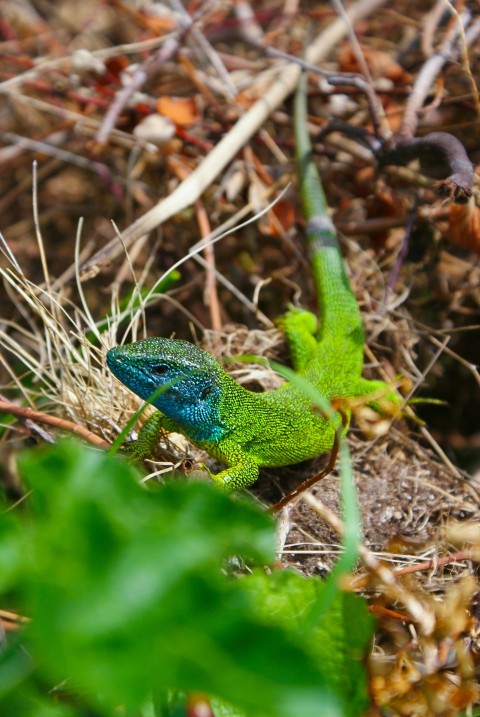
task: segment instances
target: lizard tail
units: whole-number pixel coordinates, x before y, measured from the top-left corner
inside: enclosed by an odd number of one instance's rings
[[[346,273],[334,226],[328,214],[328,207],[318,171],[312,156],[312,148],[308,132],[306,87],[307,79],[305,73],[300,79],[295,98],[295,129],[296,155],[300,197],[304,215],[307,221],[306,230],[306,238],[318,297],[321,326],[318,339],[322,341],[336,340],[350,335],[356,345],[363,346],[364,338],[360,312]]]

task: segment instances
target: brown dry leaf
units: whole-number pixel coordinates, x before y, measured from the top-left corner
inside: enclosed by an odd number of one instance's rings
[[[374,675],[370,684],[370,688],[374,704],[378,707],[388,706],[389,710],[394,710],[394,714],[404,717],[434,717],[452,717],[478,701],[478,686],[475,682],[474,675],[464,678],[452,671],[439,671],[429,675],[422,675],[422,671],[405,651],[398,651],[393,665],[386,673]]]
[[[101,85],[104,82],[110,82],[114,78],[119,80],[121,73],[128,68],[129,64],[127,57],[119,54],[106,59],[105,64],[107,72],[105,77],[98,80]]]
[[[478,586],[476,580],[471,576],[463,578],[458,584],[451,585],[445,594],[444,599],[440,602],[434,604],[437,615],[437,626],[436,633],[437,637],[443,636],[451,642],[461,634],[468,631],[471,622],[470,607],[473,602]]]
[[[424,715],[428,717],[452,717],[478,701],[480,692],[476,679],[475,660],[466,637],[475,625],[475,616],[478,582],[471,576],[467,576],[445,590],[441,600],[416,590],[414,581],[405,582],[422,603],[431,605],[435,612],[435,628],[431,635],[416,633],[415,638],[398,622],[384,621],[382,651],[372,655],[369,663],[371,674],[370,688],[374,705],[389,709],[394,714],[409,717]],[[386,638],[390,633],[390,641]]]
[[[390,80],[396,84],[410,84],[412,81],[412,75],[405,70],[401,65],[394,60],[392,54],[370,47],[362,46],[362,52],[369,69],[374,78],[384,77]],[[344,43],[341,48],[339,54],[339,64],[341,71],[357,73],[361,72],[353,49],[350,43]]]
[[[180,97],[162,96],[157,99],[156,108],[159,113],[171,119],[174,123],[183,127],[188,127],[195,123],[199,118],[199,111],[195,97]]]
[[[371,166],[366,166],[358,169],[353,175],[356,196],[364,198],[370,195],[371,192],[377,177],[377,172],[375,167]],[[342,198],[339,203],[338,210],[343,210],[348,209],[348,205],[345,206],[345,198]]]
[[[366,217],[368,219],[372,218],[376,219],[383,218],[406,218],[407,212],[407,208],[404,201],[399,194],[394,192],[380,183],[374,188],[374,193],[367,197],[365,201]],[[391,229],[386,229],[383,231],[376,232],[371,238],[372,245],[377,251],[384,247],[390,235]]]
[[[235,102],[240,111],[243,109],[245,111],[249,109],[253,105],[257,98],[257,96],[251,96],[246,92],[239,92],[235,98]]]
[[[145,23],[153,33],[160,36],[167,33],[171,32],[176,29],[176,24],[174,20],[170,17],[159,15],[152,15],[145,16]]]
[[[364,435],[371,439],[377,438],[387,434],[390,428],[392,422],[391,418],[386,417],[382,417],[373,409],[365,405],[363,405],[356,408],[354,412],[355,416],[356,424],[360,429]]]
[[[403,119],[403,112],[404,110],[403,105],[398,102],[392,97],[384,95],[382,98],[385,113],[389,128],[390,128],[391,132],[396,133],[400,131]]]
[[[399,651],[396,656],[395,661],[390,670],[385,674],[376,675],[371,679],[370,688],[375,704],[382,705],[390,703],[392,700],[409,693],[413,686],[419,682],[421,678],[421,674],[418,668],[414,664],[406,652]]]
[[[476,206],[472,197],[467,204],[451,204],[450,208],[449,227],[447,233],[447,237],[451,242],[468,250],[480,253],[480,208]]]
[[[272,210],[273,214],[278,222],[285,231],[287,231],[294,225],[295,219],[295,208],[292,202],[285,200],[279,200],[274,206]],[[272,234],[275,236],[279,236],[278,225],[276,221],[272,229]]]
[[[392,218],[403,217],[406,215],[406,210],[405,201],[390,189],[378,183],[375,188],[374,193],[366,198],[366,203],[367,217],[371,218],[388,217]]]

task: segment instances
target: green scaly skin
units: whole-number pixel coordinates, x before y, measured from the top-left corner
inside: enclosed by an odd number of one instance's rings
[[[362,378],[364,334],[359,308],[350,286],[315,164],[312,159],[307,127],[305,83],[304,79],[297,90],[295,109],[296,152],[300,194],[307,225],[307,241],[318,297],[321,322],[319,329],[316,315],[302,309],[292,308],[277,321],[288,341],[295,372],[339,408],[328,418],[312,408],[311,400],[294,385],[287,382],[278,389],[261,393],[249,392],[227,374],[210,354],[186,341],[152,338],[112,349],[107,354],[107,364],[117,378],[143,399],[148,400],[157,392],[151,402],[158,410],[144,426],[135,444],[134,455],[139,459],[149,454],[162,429],[184,433],[195,445],[228,466],[224,471],[209,476],[224,490],[230,491],[251,485],[258,477],[260,467],[273,467],[287,465],[310,459],[331,449],[338,429],[350,420],[349,401],[354,398],[382,393],[392,397],[392,390],[380,381],[370,381]]]

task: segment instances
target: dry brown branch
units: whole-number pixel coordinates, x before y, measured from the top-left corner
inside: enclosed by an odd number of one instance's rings
[[[82,425],[59,417],[47,414],[41,411],[34,410],[28,407],[22,407],[5,400],[0,400],[0,411],[6,413],[10,413],[22,418],[41,422],[55,427],[60,430],[65,430],[71,433],[78,435],[94,445],[103,448],[108,448],[110,444],[106,441]]]
[[[278,78],[259,100],[258,99],[199,165],[186,180],[169,195],[122,232],[124,242],[127,249],[141,236],[151,231],[195,201],[228,164],[242,147],[261,126],[270,115],[296,87],[301,70],[298,65],[289,63],[278,65]],[[325,58],[345,35],[348,29],[342,19],[337,19],[323,31],[306,51],[306,61],[316,64]],[[114,239],[82,266],[83,273],[97,273],[103,265],[122,253],[124,248]],[[367,16],[382,5],[386,0],[361,0],[352,6],[348,14],[351,24]]]
[[[211,328],[215,331],[220,331],[222,327],[221,313],[216,281],[215,266],[215,255],[213,245],[208,244],[205,248],[206,275],[205,290],[204,295],[206,305],[210,308]],[[202,201],[198,199],[195,204],[196,208],[197,220],[199,226],[201,239],[211,235],[211,227],[208,214]]]
[[[433,559],[395,568],[392,572],[395,577],[398,577],[409,574],[428,571],[452,564],[462,562],[471,561],[476,558],[471,551],[461,551],[444,557],[436,557]],[[360,590],[367,587],[369,583],[369,576],[354,576],[349,583],[352,590]]]

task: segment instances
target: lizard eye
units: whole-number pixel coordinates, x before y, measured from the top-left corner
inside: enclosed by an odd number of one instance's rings
[[[211,388],[210,386],[206,386],[203,390],[201,394],[200,398],[202,401],[206,399],[210,394],[212,389]]]
[[[170,367],[166,364],[159,364],[151,366],[151,371],[157,375],[161,376],[165,375],[168,371]]]

